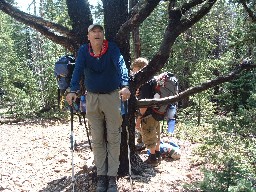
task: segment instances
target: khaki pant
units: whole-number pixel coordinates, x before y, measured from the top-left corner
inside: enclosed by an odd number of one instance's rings
[[[149,149],[156,146],[156,145],[160,140],[160,125],[159,121],[156,121],[151,115],[142,119],[141,128],[142,139],[147,148],[148,149]]]
[[[87,97],[86,100],[87,104],[86,109],[87,113],[87,117],[91,125],[92,142],[95,164],[97,168],[97,175],[117,176],[119,165],[120,146],[121,140],[121,126],[122,122],[121,111],[121,99],[120,101],[118,90],[114,91],[109,94],[103,94],[87,93]],[[104,137],[104,133],[105,129],[107,134],[106,138]]]

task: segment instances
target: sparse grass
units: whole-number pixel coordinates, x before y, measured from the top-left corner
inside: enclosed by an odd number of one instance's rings
[[[202,170],[204,173],[204,181],[185,186],[190,189],[197,187],[200,187],[203,191],[220,192],[230,191],[235,192],[256,192],[256,168],[255,164],[256,160],[256,138],[255,131],[256,123],[254,119],[256,114],[255,109],[249,110],[244,109],[235,114],[230,113],[226,116],[222,116],[215,119],[213,124],[206,124],[202,126],[191,126],[190,122],[181,123],[177,126],[176,135],[183,139],[185,138],[191,141],[201,143],[195,151],[195,158],[191,161],[196,161],[200,162],[204,165]]]

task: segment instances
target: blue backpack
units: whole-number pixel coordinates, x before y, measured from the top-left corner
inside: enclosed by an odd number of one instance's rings
[[[73,55],[67,55],[60,57],[56,63],[55,64],[54,70],[54,74],[56,78],[58,87],[58,106],[62,109],[64,105],[64,95],[68,87],[69,87],[73,72],[75,65],[75,59]]]
[[[72,76],[73,71],[75,66],[75,58],[71,55],[67,55],[59,58],[59,59],[55,64],[54,73],[57,80],[58,88],[64,93],[69,86]]]

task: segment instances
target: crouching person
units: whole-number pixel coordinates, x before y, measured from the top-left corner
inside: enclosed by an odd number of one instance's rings
[[[130,92],[128,88],[128,72],[123,58],[118,47],[113,42],[109,42],[104,39],[104,31],[101,25],[94,24],[89,26],[88,31],[88,37],[89,43],[82,45],[79,49],[73,74],[70,86],[71,92],[66,97],[67,102],[71,105],[73,100],[76,98],[76,93],[80,87],[79,83],[81,75],[84,75],[84,84],[87,91],[86,105],[87,117],[91,125],[92,142],[94,158],[97,171],[97,192],[114,192],[118,191],[116,182],[116,178],[120,162],[119,161],[121,137],[121,127],[122,121],[120,105],[120,96],[124,101],[130,98]]]
[[[150,152],[150,154],[148,158],[145,162],[150,165],[155,166],[156,166],[160,163],[161,159],[160,148],[160,123],[152,117],[151,113],[151,109],[150,107],[148,108],[139,108],[139,114],[137,117],[135,126],[138,131],[139,129],[142,136],[142,140],[146,147]],[[146,83],[140,87],[137,94],[137,98],[140,99],[149,99],[154,97],[154,94],[153,87],[150,83]],[[132,63],[132,67],[133,73],[137,72],[148,64],[148,63],[147,59],[143,58],[138,58]]]

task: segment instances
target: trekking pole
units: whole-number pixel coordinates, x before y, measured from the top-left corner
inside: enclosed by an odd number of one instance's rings
[[[131,190],[133,190],[132,182],[131,173],[131,167],[130,152],[129,141],[129,137],[128,122],[128,100],[126,101],[124,101],[125,118],[125,123],[127,134],[127,138],[128,154],[129,168],[129,172],[130,184]]]
[[[58,104],[59,110],[61,108],[60,105],[61,98],[59,97],[61,97],[60,93],[60,89],[58,87],[58,93],[57,91],[58,95]]]
[[[90,140],[89,135],[88,127],[85,119],[85,114],[82,114],[84,121],[84,123],[86,130],[88,140],[91,151],[92,151],[92,148]]]
[[[70,140],[71,146],[72,162],[72,191],[74,192],[75,183],[74,174],[74,160],[73,162],[74,158],[73,156],[74,150],[74,143],[73,128],[73,120],[74,116],[73,107],[73,102],[71,108],[70,106],[71,120],[71,131]]]

